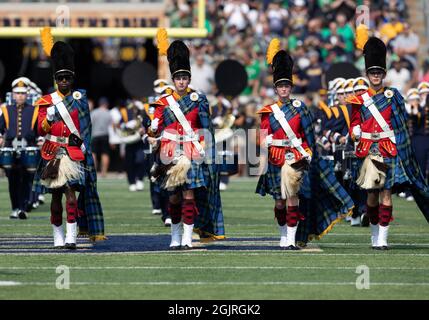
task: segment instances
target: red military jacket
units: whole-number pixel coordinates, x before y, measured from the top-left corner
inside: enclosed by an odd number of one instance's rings
[[[270,121],[271,116],[273,112],[270,104],[260,109],[257,113],[261,115],[261,121],[260,128],[268,131],[267,135],[273,134],[273,139],[280,139],[284,140],[288,138],[281,126],[273,132],[273,130]],[[284,146],[286,147],[278,146],[269,146],[269,162],[277,166],[281,166],[284,164],[286,152],[292,152],[295,156],[296,161],[301,160],[303,156],[296,148],[292,147]],[[311,156],[312,154],[305,136],[304,129],[301,124],[301,116],[297,112],[293,117],[287,120],[291,128],[295,134],[298,139],[302,139],[302,146]],[[282,108],[282,101],[277,101],[278,106]],[[299,102],[299,100],[294,100],[294,102],[297,101]]]
[[[352,109],[351,124],[349,130],[350,135],[354,141],[356,140],[353,134],[353,128],[358,125],[360,125],[362,132],[373,133],[379,133],[384,132],[372,114],[366,119],[364,119],[362,110],[364,101],[361,94],[358,96],[350,96],[346,101],[352,104]],[[388,138],[382,138],[378,140],[380,154],[384,157],[393,157],[397,155],[397,149],[395,144]],[[356,148],[356,156],[362,158],[366,157],[368,155],[371,146],[375,141],[361,137]],[[385,120],[391,130],[393,130],[391,122],[392,112],[392,108],[390,104],[383,110],[379,110],[381,115]],[[381,94],[385,94],[386,90],[384,88],[377,92],[370,88],[367,91],[370,97]],[[377,109],[381,109],[378,105]],[[388,91],[385,95],[388,96]]]
[[[38,100],[34,105],[39,106],[38,125],[38,133],[43,136],[49,134],[56,137],[69,137],[71,133],[69,129],[63,120],[54,120],[54,123],[49,124],[46,118],[47,114],[47,108],[52,105],[52,99],[50,95],[45,95]],[[46,160],[50,160],[54,158],[59,147],[64,147],[67,151],[71,159],[75,161],[83,161],[85,158],[81,149],[77,146],[70,146],[66,143],[59,143],[50,141],[46,139],[42,147],[41,154],[42,158]],[[80,132],[80,126],[77,105],[70,114],[72,120],[78,131]],[[63,98],[65,97],[58,91],[59,96]]]
[[[173,91],[172,94],[168,94],[161,97],[156,103],[158,105],[154,114],[153,119],[158,119],[158,128],[157,132],[152,132],[152,134],[159,134],[165,131],[170,134],[182,136],[185,136],[186,134],[182,126],[177,119],[165,126],[165,109],[168,108],[169,103],[167,101],[167,96],[173,96],[176,101],[178,101],[182,98],[177,92]],[[175,151],[179,144],[183,145],[184,154],[190,159],[197,159],[201,157],[193,142],[178,142],[163,137],[161,140],[161,153],[163,157],[172,160],[175,155]],[[199,115],[199,104],[197,103],[195,107],[184,115],[186,119],[189,123],[195,134],[197,134],[199,130],[203,128]],[[201,144],[204,140],[204,136],[202,134],[198,140]],[[187,94],[194,94],[195,97],[199,97],[197,93],[189,91]]]

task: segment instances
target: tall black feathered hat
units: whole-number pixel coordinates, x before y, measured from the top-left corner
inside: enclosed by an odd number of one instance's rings
[[[54,74],[62,72],[68,72],[74,74],[75,69],[74,60],[74,52],[71,46],[64,42],[60,41],[54,42],[51,32],[50,27],[46,27],[41,30],[41,37],[42,45],[46,55],[50,57],[52,61]]]
[[[273,82],[275,86],[280,82],[285,81],[289,82],[292,86],[293,82],[292,78],[293,70],[293,66],[294,62],[290,55],[284,50],[280,50],[280,41],[276,38],[271,41],[267,50],[267,63],[271,64],[273,73]]]
[[[385,45],[383,41],[375,37],[371,37],[366,43],[363,50],[364,55],[365,59],[365,66],[367,71],[374,69],[383,69],[386,73],[386,58],[387,50]]]
[[[187,74],[191,77],[190,58],[190,52],[188,48],[183,41],[179,40],[175,40],[169,45],[167,31],[163,28],[159,28],[157,34],[158,49],[160,55],[167,55],[171,76],[174,77],[174,75],[182,72]]]

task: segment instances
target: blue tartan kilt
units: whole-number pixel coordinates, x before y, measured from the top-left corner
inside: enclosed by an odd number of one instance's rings
[[[48,162],[48,161],[42,158],[40,162],[35,176],[34,183],[33,191],[40,193],[51,193],[55,189],[48,188],[41,184],[41,174],[43,170],[46,166]],[[75,179],[67,181],[66,186],[74,189],[79,192],[83,190],[85,186],[85,171],[84,166],[80,162],[81,171],[84,173],[80,175],[79,179]]]
[[[387,190],[391,190],[393,187],[397,187],[401,185],[408,184],[412,184],[411,180],[409,179],[404,167],[398,155],[390,158],[386,157],[383,157],[384,164],[386,164],[388,168],[386,174],[385,183],[383,189]],[[361,159],[358,159],[359,166],[358,167],[357,173],[355,181],[359,175],[359,172],[365,158]]]
[[[174,194],[179,190],[188,190],[195,189],[208,186],[208,182],[207,182],[204,174],[204,170],[208,170],[207,166],[202,163],[198,163],[194,161],[191,161],[191,166],[187,174],[187,182],[182,186],[178,187],[174,190],[168,190],[169,195]],[[163,186],[166,178],[166,175],[160,184],[162,189],[165,190],[162,186]]]
[[[268,163],[267,173],[261,175],[258,181],[255,193],[265,196],[266,194],[270,194],[274,200],[282,200],[281,191],[281,167]],[[304,190],[305,186],[308,179],[308,172],[305,170],[303,178],[303,183],[300,190],[300,195]]]

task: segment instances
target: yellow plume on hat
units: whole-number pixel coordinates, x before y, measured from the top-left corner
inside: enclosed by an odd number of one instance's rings
[[[165,28],[159,28],[156,35],[157,42],[157,46],[159,53],[159,55],[163,56],[167,55],[167,50],[169,46],[168,36],[167,32]]]
[[[273,59],[276,54],[281,50],[280,45],[280,40],[277,38],[275,38],[271,40],[267,50],[266,56],[267,62],[268,64],[272,64]]]
[[[356,36],[355,43],[357,48],[361,50],[363,50],[364,47],[369,38],[368,31],[368,27],[364,24],[360,24],[356,29]]]
[[[52,35],[51,32],[51,28],[49,27],[45,27],[40,30],[41,40],[42,46],[46,55],[49,57],[50,57],[52,48],[54,44],[54,40]]]

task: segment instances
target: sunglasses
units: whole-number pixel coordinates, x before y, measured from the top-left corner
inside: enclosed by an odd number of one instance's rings
[[[56,81],[60,81],[64,80],[68,81],[72,80],[73,76],[71,75],[58,75],[56,76],[55,77]]]

